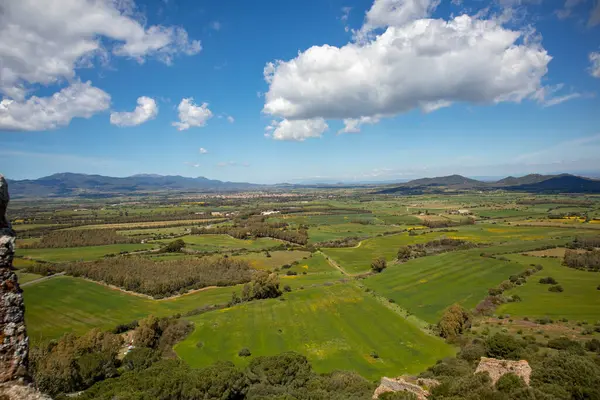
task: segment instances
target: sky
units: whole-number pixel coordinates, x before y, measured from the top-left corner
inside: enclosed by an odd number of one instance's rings
[[[2,0],[0,18],[0,172],[10,179],[31,179],[62,172],[125,176],[146,173],[262,183],[317,181],[387,181],[439,175],[498,176],[564,172],[600,175],[600,0],[258,0],[46,0],[41,8],[39,0]]]

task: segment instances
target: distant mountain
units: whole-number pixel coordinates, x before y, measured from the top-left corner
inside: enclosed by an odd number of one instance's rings
[[[460,189],[497,190],[497,189],[538,193],[600,193],[600,180],[591,179],[567,174],[549,175],[531,174],[525,176],[516,178],[511,176],[501,179],[495,182],[483,182],[458,175],[454,175],[442,177],[426,178],[413,180],[400,185],[386,188],[377,192],[383,194],[399,193],[408,194],[415,194],[440,191],[444,189]]]
[[[514,177],[510,176],[495,182],[496,185],[509,186],[515,186],[529,184],[533,184],[538,183],[557,176],[558,175],[548,175],[534,174],[531,174],[520,177]]]
[[[563,175],[552,176],[547,179],[537,182],[506,187],[505,189],[509,190],[539,193],[600,193],[600,180],[591,179],[567,174],[561,174]]]
[[[168,190],[185,191],[230,191],[256,189],[264,186],[255,184],[239,182],[225,182],[218,180],[211,180],[204,177],[191,178],[179,176],[167,176],[144,174],[121,178],[93,175],[70,173],[59,173],[53,175],[33,180],[19,180],[9,181],[11,194],[14,198],[33,197],[93,197],[124,194],[146,193],[159,192]]]
[[[453,175],[441,177],[427,178],[416,179],[409,181],[403,184],[403,186],[408,186],[412,187],[419,186],[471,186],[484,185],[484,182],[458,175]]]

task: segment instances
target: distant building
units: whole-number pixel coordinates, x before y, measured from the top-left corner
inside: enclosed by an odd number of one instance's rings
[[[268,215],[276,214],[280,213],[280,211],[270,210],[266,211],[261,212],[261,215],[265,216]]]

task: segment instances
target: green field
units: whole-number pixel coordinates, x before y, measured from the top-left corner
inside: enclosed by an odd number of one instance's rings
[[[324,241],[328,241],[340,239],[348,237],[370,237],[389,232],[397,232],[407,228],[407,226],[369,225],[366,225],[355,223],[344,223],[346,224],[325,225],[321,225],[309,228],[309,243],[315,243]]]
[[[488,288],[494,287],[511,275],[518,273],[526,269],[524,265],[514,262],[502,261],[478,256],[479,249],[466,251],[455,252],[415,259],[402,264],[394,265],[389,267],[381,273],[363,280],[364,284],[379,294],[395,300],[397,304],[429,323],[437,323],[444,309],[457,301],[467,308],[472,308],[487,295]]]
[[[159,247],[152,244],[117,244],[113,245],[93,246],[66,248],[17,249],[16,255],[36,260],[52,262],[63,262],[83,260],[84,261],[99,259],[108,254],[117,254],[124,251],[131,252],[141,250],[148,250]]]
[[[249,360],[238,357],[237,352],[244,347],[249,348],[253,356],[272,355],[285,351],[294,350],[307,356],[317,372],[324,372],[342,369],[353,370],[370,379],[376,379],[382,376],[395,376],[405,373],[415,373],[421,371],[439,359],[453,354],[453,348],[437,338],[427,335],[403,319],[352,284],[338,284],[333,286],[295,291],[285,295],[285,302],[275,299],[259,301],[190,318],[195,324],[195,331],[175,347],[177,354],[192,367],[202,367],[219,360],[229,360],[239,365],[245,365]],[[380,358],[376,359],[370,356],[370,352],[376,352]]]
[[[167,300],[153,300],[143,297],[129,294],[78,278],[61,276],[23,287],[26,309],[27,330],[33,343],[59,337],[68,332],[82,334],[93,328],[110,329],[119,324],[142,318],[150,314],[161,316],[174,314],[192,310],[205,305],[224,304],[230,300],[232,291],[240,289],[228,287],[204,290]]]
[[[18,271],[16,271],[19,283],[22,285],[22,284],[30,282],[43,277],[42,276],[42,275],[35,274]]]
[[[570,268],[561,265],[561,260],[553,258],[530,257],[521,255],[512,255],[507,258],[521,262],[527,265],[531,263],[540,264],[545,268],[529,278],[526,284],[506,292],[507,295],[517,294],[522,298],[522,302],[502,304],[497,310],[496,314],[508,314],[512,316],[535,318],[545,317],[556,318],[566,318],[570,320],[595,322],[600,320],[600,290],[596,290],[600,284],[600,273],[583,271]],[[549,285],[540,284],[538,279],[549,276],[555,278],[564,289],[562,293],[548,292]]]
[[[189,248],[199,251],[211,252],[218,251],[226,251],[239,249],[256,250],[268,249],[279,246],[283,242],[269,238],[261,238],[250,240],[245,240],[237,239],[227,235],[218,235],[209,234],[205,235],[187,235],[180,238],[185,241]]]
[[[310,257],[311,253],[304,251],[273,251],[268,253],[271,255],[268,258],[264,252],[256,253],[251,253],[240,256],[235,256],[235,258],[246,260],[250,263],[251,267],[255,269],[272,270],[286,264],[290,264],[296,261],[302,262],[304,257]]]
[[[489,244],[512,243],[519,245],[525,242],[542,244],[550,240],[557,240],[552,238],[558,238],[563,237],[572,239],[575,235],[572,230],[561,228],[535,227],[521,227],[501,225],[472,225],[454,228],[449,231],[439,230],[414,236],[404,233],[363,240],[359,247],[343,248],[330,248],[322,249],[323,252],[334,260],[349,273],[361,273],[369,271],[371,262],[375,257],[384,257],[389,261],[394,260],[400,246],[425,242],[444,237],[467,240],[474,243]],[[594,231],[582,230],[581,233],[589,233]],[[482,248],[482,252],[486,252],[486,248]]]

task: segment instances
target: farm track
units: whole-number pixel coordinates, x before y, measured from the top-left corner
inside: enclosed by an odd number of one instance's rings
[[[19,286],[24,287],[33,284],[41,282],[58,276],[62,276],[66,274],[66,272],[61,272],[52,275],[39,278],[22,284]]]

